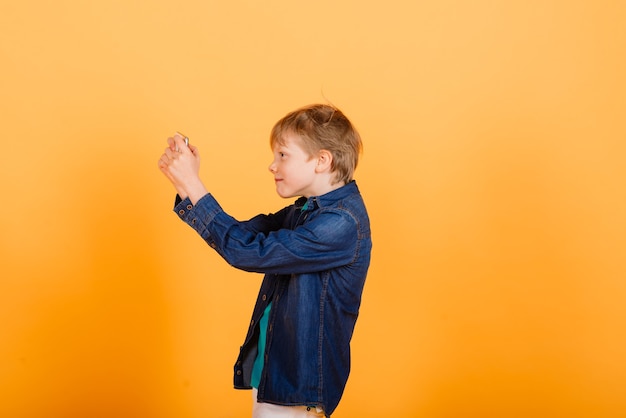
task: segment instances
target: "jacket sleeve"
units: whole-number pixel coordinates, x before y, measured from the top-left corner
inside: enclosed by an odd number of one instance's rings
[[[224,212],[212,195],[208,194],[192,206],[188,200],[181,201],[175,208],[180,218],[195,230],[209,246],[216,250],[230,265],[243,270],[272,274],[295,274],[325,270],[349,264],[356,258],[357,232],[356,220],[346,211],[335,209],[318,209],[305,224],[294,229],[278,228],[280,215],[256,217],[247,222],[240,222]]]

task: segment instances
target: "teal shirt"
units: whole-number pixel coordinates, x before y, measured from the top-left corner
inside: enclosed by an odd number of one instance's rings
[[[272,304],[271,301],[266,308],[259,322],[259,330],[258,351],[253,366],[251,377],[251,387],[258,389],[264,364],[264,356],[266,344],[267,326],[269,318],[269,315]],[[307,210],[308,202],[307,200],[301,209],[301,211]]]
[[[258,389],[264,364],[264,357],[266,342],[267,326],[269,318],[269,314],[271,307],[272,303],[269,303],[264,312],[259,322],[259,329],[258,352],[254,362],[251,377],[251,386]]]

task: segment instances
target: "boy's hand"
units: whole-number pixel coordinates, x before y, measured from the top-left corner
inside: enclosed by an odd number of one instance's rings
[[[181,134],[177,133],[172,137],[168,137],[167,142],[168,146],[164,151],[158,163],[159,168],[174,186],[180,197],[184,199],[189,197],[193,205],[208,192],[199,177],[200,156],[197,147],[192,145],[186,146],[184,138]]]

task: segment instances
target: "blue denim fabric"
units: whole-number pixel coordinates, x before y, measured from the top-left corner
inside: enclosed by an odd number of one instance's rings
[[[265,274],[245,340],[234,368],[234,387],[242,389],[249,389],[252,366],[257,353],[258,323],[267,305],[272,302],[267,331],[265,362],[258,391],[258,401],[283,405],[312,405],[322,407],[328,417],[335,410],[343,393],[350,370],[350,342],[358,314],[372,247],[369,220],[365,206],[355,181],[321,196],[299,199],[293,204],[273,214],[257,216],[247,221],[239,222],[224,212],[212,195],[206,195],[194,206],[187,200],[178,199],[174,211],[232,266],[243,270]]]

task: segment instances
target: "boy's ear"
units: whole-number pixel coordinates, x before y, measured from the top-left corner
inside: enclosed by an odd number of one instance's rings
[[[332,166],[332,160],[333,158],[331,153],[327,150],[321,149],[318,154],[318,158],[316,170],[318,172],[323,172],[327,170],[331,171],[330,170]]]

